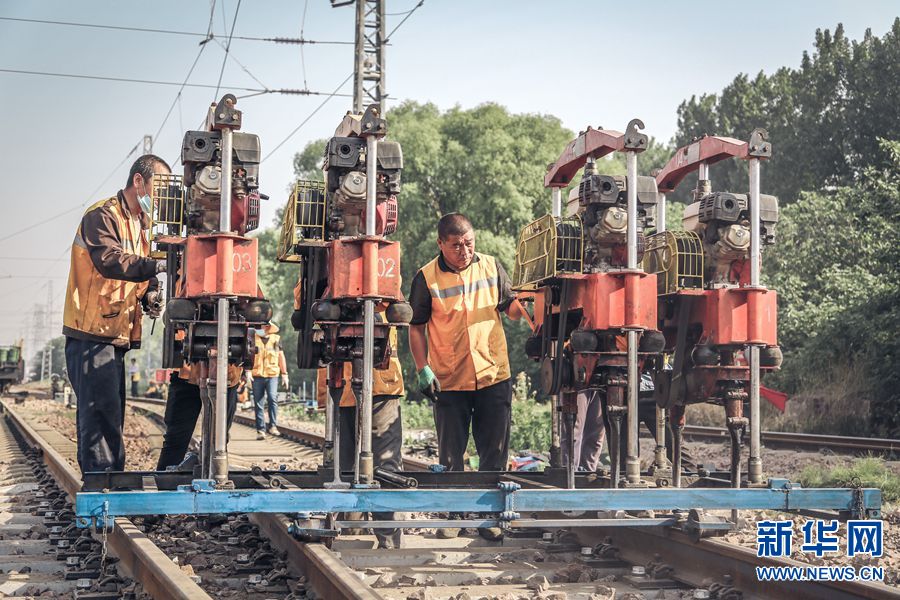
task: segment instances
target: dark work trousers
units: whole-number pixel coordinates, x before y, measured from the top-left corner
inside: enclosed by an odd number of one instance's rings
[[[479,460],[479,471],[502,471],[507,469],[511,420],[511,400],[512,392],[511,379],[503,381],[481,389],[469,391],[440,391],[433,405],[433,410],[438,440],[440,464],[452,472],[465,470],[464,455],[468,445],[470,424]]]
[[[164,419],[166,427],[162,449],[158,460],[157,471],[163,471],[168,467],[180,464],[184,458],[187,451],[199,417],[202,411],[202,402],[198,385],[195,385],[173,374],[169,388]],[[237,402],[237,386],[228,388],[227,403],[227,431],[229,431],[235,414]]]
[[[124,358],[127,351],[108,344],[66,337],[65,353],[67,373],[77,398],[76,422],[77,430],[77,460],[82,473],[107,470],[122,471],[125,465],[125,450],[123,438],[125,399],[125,381]]]
[[[138,397],[138,386],[139,382],[135,380],[131,380],[131,396],[134,397]]]
[[[598,468],[604,444],[605,432],[600,395],[596,390],[585,390],[577,392],[577,409],[574,427],[575,446],[573,460],[577,470],[595,472]],[[561,447],[563,464],[568,464],[569,443],[572,433],[563,415],[563,423]]]
[[[402,423],[399,397],[394,396],[374,395],[372,407],[372,447],[374,467],[393,472],[402,471]],[[356,427],[357,413],[356,406],[340,407],[340,441],[341,469],[346,472],[353,471],[355,467],[356,451]],[[374,530],[380,546],[399,548],[401,543],[402,529],[377,529]],[[373,513],[374,518],[386,520],[396,520],[396,513]]]

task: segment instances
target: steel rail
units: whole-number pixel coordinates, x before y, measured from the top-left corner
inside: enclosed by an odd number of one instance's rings
[[[108,534],[108,542],[113,553],[119,558],[120,562],[133,578],[141,583],[145,591],[155,599],[196,600],[210,600],[210,596],[186,574],[159,548],[127,519],[116,517],[113,530]],[[43,461],[60,487],[74,502],[75,494],[81,489],[81,479],[79,471],[51,446],[4,400],[0,400],[0,407],[10,423],[18,430],[28,445],[39,450]]]
[[[846,452],[868,452],[880,454],[900,454],[900,439],[870,438],[789,432],[761,431],[762,440],[768,447],[788,447],[814,450],[827,449]],[[729,441],[729,431],[724,428],[688,425],[684,429],[683,436],[699,439]]]
[[[745,597],[774,598],[789,598],[793,600],[846,600],[863,598],[882,600],[900,600],[900,589],[868,582],[787,581],[760,581],[757,576],[756,567],[815,567],[789,558],[758,557],[754,551],[719,540],[707,539],[696,542],[684,533],[673,530],[653,531],[641,528],[627,529],[599,528],[592,531],[599,539],[609,535],[618,548],[623,559],[634,564],[641,564],[658,553],[661,559],[675,569],[672,578],[692,586],[706,587],[710,580],[721,582],[725,575],[731,575],[731,585],[742,592]]]
[[[309,584],[319,597],[338,600],[375,600],[384,598],[365,583],[325,545],[317,543],[301,543],[289,533],[290,519],[283,514],[259,513],[250,513],[249,518],[260,530],[263,536],[276,548],[286,554],[288,563],[299,573],[305,575]],[[281,426],[282,436],[305,445],[321,447],[323,437],[312,433]],[[165,406],[165,400],[150,398],[128,398],[134,402]],[[254,428],[255,423],[252,419],[236,415],[234,421]],[[163,419],[158,413],[144,409],[146,414]]]
[[[784,447],[799,448],[815,451],[826,449],[848,453],[869,452],[875,454],[900,454],[900,439],[854,437],[790,432],[762,431],[762,441],[769,447]],[[683,436],[691,438],[726,442],[730,440],[728,429],[706,426],[687,425],[684,429]],[[278,426],[282,436],[315,447],[320,447],[323,442],[323,436],[309,431],[285,426]],[[411,471],[427,470],[430,463],[417,459],[404,457],[404,466]],[[155,404],[165,405],[165,400],[135,397],[128,400]],[[255,426],[253,419],[242,415],[236,415],[234,421],[249,426]]]

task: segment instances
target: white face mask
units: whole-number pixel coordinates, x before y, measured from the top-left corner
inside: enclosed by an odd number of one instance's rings
[[[144,194],[137,197],[137,200],[143,212],[148,215],[151,215],[152,203],[152,199],[150,195],[146,193],[146,188],[144,185]]]

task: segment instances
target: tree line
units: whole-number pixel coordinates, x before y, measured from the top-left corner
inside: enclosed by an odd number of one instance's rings
[[[766,284],[779,290],[779,337],[785,353],[785,367],[768,382],[801,399],[846,385],[848,372],[855,373],[856,389],[842,391],[866,409],[853,411],[859,422],[843,424],[844,428],[896,435],[900,429],[900,371],[895,366],[900,350],[900,283],[897,266],[900,171],[900,22],[898,18],[882,38],[867,31],[862,40],[848,40],[840,24],[832,32],[816,30],[814,53],[804,53],[798,67],[784,67],[771,74],[739,75],[719,93],[691,97],[677,108],[678,129],[673,141],[653,144],[640,160],[642,173],[662,166],[676,148],[705,133],[746,139],[753,127],[767,127],[775,155],[763,168],[763,191],[779,196],[782,209],[776,245],[764,257]],[[549,210],[549,194],[543,187],[543,172],[575,134],[552,115],[514,114],[491,102],[472,109],[453,108],[443,112],[433,105],[407,101],[386,113],[390,138],[401,142],[404,156],[403,186],[400,202],[400,225],[394,238],[401,242],[404,291],[418,268],[437,254],[435,226],[440,214],[456,211],[467,214],[477,229],[477,250],[495,255],[511,274],[520,228]],[[280,226],[260,232],[261,278],[268,297],[273,299],[295,383],[301,376],[294,367],[295,337],[290,330],[291,292],[299,271],[295,265],[279,265],[274,258]],[[536,383],[536,366],[525,358],[523,348],[528,332],[526,324],[506,322],[513,373],[524,371]],[[734,160],[712,166],[713,188],[746,193],[746,165]],[[294,159],[297,178],[321,179],[321,161],[325,140],[313,140]],[[687,181],[669,199],[675,201],[669,223],[673,228],[693,182]],[[401,355],[409,389],[414,389],[414,369],[402,335]],[[623,162],[615,159],[600,161],[600,171],[623,173]]]

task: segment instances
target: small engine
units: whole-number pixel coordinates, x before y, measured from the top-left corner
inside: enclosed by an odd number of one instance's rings
[[[186,224],[190,231],[205,232],[216,231],[219,227],[219,211],[222,175],[221,170],[221,131],[187,131],[183,141],[181,160],[184,166],[184,173]],[[231,229],[242,235],[258,227],[260,198],[258,176],[260,157],[260,145],[258,135],[234,131],[233,135]]]
[[[326,173],[326,191],[328,202],[327,228],[335,237],[360,235],[365,230],[367,182],[366,165],[366,139],[360,136],[362,115],[347,114],[326,146],[324,160],[324,169]],[[396,230],[398,209],[397,197],[400,191],[400,176],[402,168],[402,151],[399,142],[379,140],[377,144],[376,231],[377,235],[390,235]]]
[[[750,219],[748,195],[725,192],[708,193],[708,182],[701,181],[695,194],[698,200],[686,207],[683,219],[684,228],[698,234],[702,240],[706,262],[705,280],[712,285],[737,283],[741,272],[732,268],[750,257]],[[772,245],[775,241],[775,227],[779,218],[778,200],[776,196],[760,194],[760,236],[762,245]]]
[[[603,272],[613,268],[624,267],[627,263],[626,249],[628,220],[627,215],[627,185],[625,176],[597,174],[595,161],[587,161],[580,184],[571,190],[567,208],[567,216],[580,215],[584,229],[583,259],[585,272]],[[643,230],[655,226],[655,208],[657,201],[657,190],[655,178],[639,175],[637,192],[638,204],[638,258],[640,262],[644,244]]]

